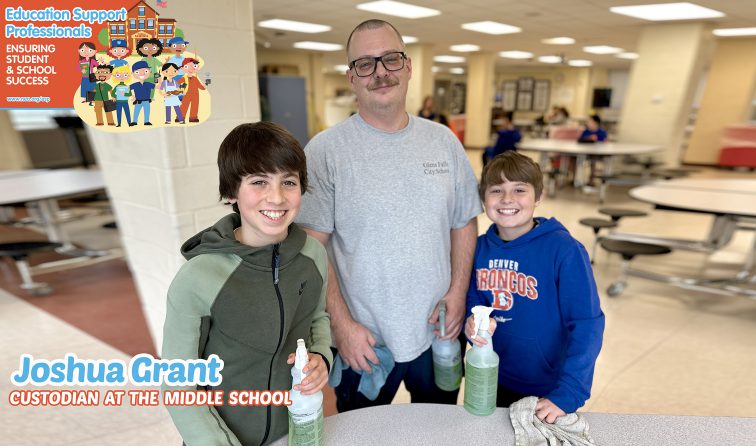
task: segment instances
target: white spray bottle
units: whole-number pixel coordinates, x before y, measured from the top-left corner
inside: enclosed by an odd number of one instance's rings
[[[484,338],[487,342],[482,348],[474,345],[466,355],[464,405],[465,409],[473,415],[486,416],[492,414],[496,407],[496,398],[497,394],[499,357],[494,351],[491,336],[488,330],[489,326],[489,316],[494,308],[483,306],[474,306],[472,310],[475,325],[473,339],[477,336]]]
[[[432,351],[434,371],[434,379],[436,386],[445,391],[453,391],[459,389],[462,375],[461,352],[460,342],[456,339],[444,340],[436,337],[432,344]],[[442,338],[446,335],[445,331],[446,301],[440,300],[439,316],[440,334]]]
[[[322,407],[323,395],[320,391],[311,395],[302,395],[299,391],[292,389],[295,385],[300,384],[305,375],[302,371],[308,362],[308,353],[303,339],[298,339],[294,366],[291,371],[293,380],[290,396],[292,404],[288,407],[289,415],[289,427],[288,442],[289,446],[324,446],[323,421],[323,412]]]

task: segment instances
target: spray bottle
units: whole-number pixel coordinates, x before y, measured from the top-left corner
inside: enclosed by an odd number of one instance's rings
[[[303,395],[292,387],[301,383],[305,375],[302,371],[308,362],[308,353],[303,339],[298,339],[294,366],[291,371],[293,380],[290,396],[292,403],[288,408],[289,412],[289,429],[288,442],[289,446],[324,446],[323,423],[323,413],[322,406],[323,396],[321,391],[311,395]]]
[[[479,335],[488,342],[482,347],[475,346],[466,354],[464,404],[465,409],[473,415],[486,416],[492,414],[496,407],[499,357],[494,351],[491,336],[488,331],[489,325],[489,315],[493,311],[492,307],[476,306],[471,309],[474,317],[474,332],[472,339]]]
[[[432,351],[434,371],[434,378],[436,386],[445,391],[452,391],[457,390],[460,386],[462,373],[461,354],[460,342],[456,339],[444,340],[436,337],[432,344]],[[445,334],[446,301],[440,300],[439,316],[440,334],[442,338]]]

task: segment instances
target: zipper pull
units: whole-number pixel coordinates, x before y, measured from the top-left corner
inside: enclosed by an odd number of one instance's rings
[[[280,244],[275,244],[273,248],[273,263],[272,261],[273,271],[274,285],[277,285],[279,282],[279,271],[280,263],[279,248]]]

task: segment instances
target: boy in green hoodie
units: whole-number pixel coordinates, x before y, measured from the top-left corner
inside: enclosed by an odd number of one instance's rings
[[[306,377],[297,388],[305,395],[317,392],[325,386],[332,358],[329,315],[325,312],[327,259],[324,247],[293,223],[300,207],[301,196],[307,189],[307,171],[303,148],[290,133],[273,123],[240,124],[226,136],[219,149],[220,195],[235,211],[183,243],[181,250],[188,262],[181,267],[169,288],[162,354],[163,359],[206,359],[214,353],[223,360],[222,383],[211,389],[224,391],[225,398],[232,390],[289,390],[292,384],[291,370],[297,338],[306,339],[310,360],[304,370]],[[186,445],[266,445],[288,432],[287,408],[283,406],[224,406],[167,407]],[[164,390],[196,388],[164,385]]]

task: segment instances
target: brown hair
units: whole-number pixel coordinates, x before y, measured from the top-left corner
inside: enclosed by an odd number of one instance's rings
[[[355,33],[360,31],[371,30],[379,29],[384,27],[388,27],[394,31],[399,40],[401,44],[403,50],[404,45],[402,37],[398,30],[394,26],[388,22],[378,19],[370,19],[358,24],[350,34],[348,38],[346,47],[347,57],[347,62],[349,63],[353,62],[349,58],[349,51],[352,39]]]
[[[217,162],[219,170],[219,191],[221,199],[236,198],[242,178],[247,175],[265,173],[273,173],[290,172],[298,174],[300,182],[301,193],[305,193],[307,189],[307,172],[305,155],[302,146],[293,135],[284,128],[272,122],[260,121],[262,122],[242,124],[233,129],[223,140],[219,149]],[[238,213],[238,207],[234,204],[234,211]]]
[[[496,156],[485,166],[481,175],[481,181],[479,187],[479,192],[481,200],[485,199],[485,192],[488,187],[494,185],[501,184],[505,178],[511,182],[521,182],[530,184],[534,187],[536,200],[540,199],[543,188],[543,174],[538,164],[528,157],[513,151],[507,151]]]

